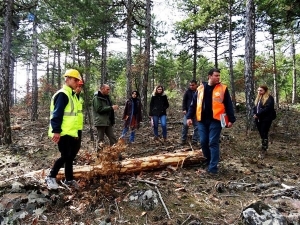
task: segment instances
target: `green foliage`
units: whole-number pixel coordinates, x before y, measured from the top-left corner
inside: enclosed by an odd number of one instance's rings
[[[169,50],[159,51],[156,61],[156,62],[153,69],[154,69],[154,76],[155,82],[153,83],[164,85],[162,86],[167,87],[169,86],[169,82],[176,76],[176,71],[174,55],[172,51]]]
[[[112,94],[114,97],[115,101],[119,103],[123,103],[125,102],[127,97],[126,94],[126,83],[127,81],[125,72],[123,72],[116,80],[113,90]]]
[[[192,69],[193,67],[193,63],[191,59],[191,55],[189,55],[187,51],[181,51],[175,61],[176,71],[177,69],[176,79],[180,84],[180,86],[182,86],[186,84],[191,80],[193,79]]]

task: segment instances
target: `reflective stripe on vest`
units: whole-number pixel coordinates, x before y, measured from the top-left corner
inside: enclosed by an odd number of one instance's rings
[[[227,86],[222,84],[218,84],[214,87],[212,95],[212,104],[213,118],[217,120],[221,120],[220,119],[221,114],[225,113],[225,107],[223,103],[225,91],[227,87]],[[204,86],[202,83],[197,89],[198,94],[197,95],[196,117],[197,121],[201,121],[201,117],[203,101],[204,93]]]
[[[81,96],[78,100],[78,98],[79,97],[75,96],[77,107],[77,114],[78,112],[77,117],[78,117],[77,126],[78,130],[82,130],[83,128],[83,109],[82,111],[83,105],[83,100]]]
[[[68,135],[74,137],[78,137],[78,132],[77,123],[78,119],[77,110],[77,105],[73,103],[77,101],[75,99],[72,93],[72,89],[64,84],[63,88],[56,92],[53,96],[51,100],[50,109],[50,120],[51,120],[53,116],[54,106],[54,101],[55,97],[57,94],[62,92],[66,94],[68,98],[68,103],[65,108],[62,122],[61,126],[61,130],[62,130],[60,134],[61,136]],[[51,122],[49,126],[48,135],[51,137],[53,137]]]

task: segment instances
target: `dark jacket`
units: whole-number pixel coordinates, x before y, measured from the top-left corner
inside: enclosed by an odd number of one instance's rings
[[[169,106],[169,103],[166,95],[164,94],[160,95],[152,95],[150,102],[150,107],[149,116],[159,116],[166,115],[166,110]]]
[[[112,103],[109,97],[110,96],[101,95],[103,94],[99,91],[97,92],[95,92],[93,99],[93,110],[94,122],[94,126],[110,126],[115,124],[115,118],[114,111],[112,107]]]
[[[255,113],[258,118],[258,119],[255,120],[264,121],[271,121],[276,118],[276,113],[274,107],[274,100],[273,96],[270,95],[265,104],[263,106],[261,102],[260,101],[257,107],[257,105],[253,107],[253,116]],[[258,112],[257,110],[258,108]]]
[[[182,104],[182,111],[186,111],[187,112],[192,101],[193,97],[193,96],[196,91],[194,91],[189,88],[189,90],[188,88],[184,94]]]
[[[128,119],[125,121],[124,126],[124,127],[128,127],[129,126],[133,116],[135,116],[137,124],[137,128],[139,128],[139,124],[142,120],[142,115],[141,111],[142,107],[141,103],[139,99],[135,99],[137,100],[135,101],[131,98],[126,101],[125,108],[124,110],[122,119],[125,120],[128,115]]]
[[[201,119],[213,119],[212,110],[212,95],[206,95],[206,89],[207,91],[210,87],[209,87],[207,82],[203,82],[204,88],[204,97],[203,102],[204,106],[202,106],[203,110],[202,109]],[[224,104],[226,114],[228,117],[228,121],[232,123],[233,123],[237,120],[236,119],[234,115],[234,111],[232,101],[229,93],[228,88],[226,88],[224,94],[223,104]],[[189,108],[187,115],[186,114],[187,119],[192,119],[195,115],[196,114],[197,102],[198,93],[197,90],[193,96],[192,102]],[[206,107],[205,104],[210,105],[210,107]],[[211,89],[215,88],[211,87]]]

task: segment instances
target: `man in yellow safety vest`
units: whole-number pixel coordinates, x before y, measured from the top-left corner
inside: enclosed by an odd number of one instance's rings
[[[49,174],[45,180],[47,185],[49,189],[56,189],[59,187],[56,181],[56,177],[61,167],[65,166],[65,179],[64,183],[77,189],[79,188],[78,184],[73,178],[73,161],[76,155],[76,145],[78,137],[78,106],[76,96],[74,91],[77,87],[80,80],[82,80],[80,74],[77,70],[73,69],[68,69],[64,75],[65,79],[65,83],[61,89],[54,94],[51,100],[50,109],[50,124],[48,134],[51,138],[53,142],[57,143],[61,156],[55,162]]]

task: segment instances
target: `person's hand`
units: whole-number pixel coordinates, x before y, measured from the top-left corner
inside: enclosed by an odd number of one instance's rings
[[[60,133],[54,133],[53,138],[52,136],[52,141],[56,143],[58,143],[60,139]]]
[[[228,121],[227,128],[231,128],[233,125],[233,123],[229,122]]]
[[[185,110],[183,111],[182,111],[184,115],[186,114],[186,110]]]
[[[254,114],[253,117],[255,119],[257,119],[258,118],[256,114]]]
[[[187,119],[187,125],[190,126],[194,123],[193,122],[192,119]]]
[[[114,111],[117,110],[118,110],[119,106],[117,105],[113,105],[112,107]]]
[[[127,114],[124,119],[125,120],[127,120],[129,117]]]
[[[154,125],[153,119],[151,115],[150,118],[150,122],[152,128]]]

